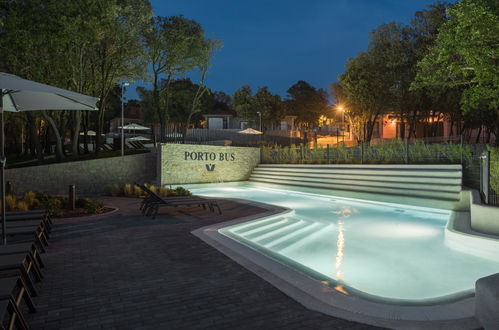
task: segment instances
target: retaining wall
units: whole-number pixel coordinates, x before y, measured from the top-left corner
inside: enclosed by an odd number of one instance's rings
[[[66,194],[68,191],[68,185],[75,183],[77,194],[101,194],[105,185],[110,184],[122,184],[138,182],[154,182],[156,178],[156,152],[151,152],[142,154],[130,155],[123,157],[114,157],[54,164],[10,169],[6,170],[6,181],[11,181],[14,193],[21,193],[30,190],[54,194]]]

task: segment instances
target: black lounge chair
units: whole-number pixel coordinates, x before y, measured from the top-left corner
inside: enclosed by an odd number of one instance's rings
[[[22,313],[21,303],[24,299],[30,313],[36,312],[36,308],[29,293],[26,285],[22,279],[23,278],[17,277],[0,278],[0,308],[3,313],[2,316],[2,322],[5,318],[5,313],[9,312],[8,325],[7,329],[13,329],[17,324],[17,328],[24,329],[28,328],[27,324]],[[10,307],[10,312],[9,309],[9,304],[14,304]],[[4,303],[8,302],[6,306]]]
[[[15,222],[11,223],[7,220],[7,236],[9,237],[8,241],[17,243],[22,242],[31,242],[34,234],[35,243],[36,242],[41,252],[45,252],[45,247],[48,246],[48,240],[44,230],[42,226],[38,225],[24,225],[21,223]]]
[[[0,278],[10,277],[15,276],[20,276],[29,289],[29,293],[33,296],[37,295],[31,276],[32,275],[37,282],[41,281],[42,275],[36,263],[32,258],[29,253],[19,253],[21,254],[4,255],[0,255]]]
[[[26,243],[19,243],[4,245],[0,246],[0,255],[7,255],[27,253],[31,255],[31,256],[37,263],[40,268],[44,268],[44,264],[41,258],[41,252],[33,242]]]
[[[10,330],[16,327],[21,330],[25,330],[29,329],[29,328],[21,310],[18,307],[13,299],[9,297],[9,299],[0,300],[0,310],[2,321],[0,325],[0,329],[6,329]],[[3,320],[7,318],[7,326],[5,326]]]
[[[36,220],[42,220],[48,231],[50,231],[53,224],[53,222],[48,212],[44,210],[34,210],[32,211],[23,211],[7,212],[6,215],[7,221],[13,221]]]
[[[137,184],[142,190],[148,194],[148,195],[143,201],[140,208],[144,214],[153,216],[153,220],[155,218],[158,212],[160,207],[171,206],[175,207],[182,206],[197,205],[206,208],[206,205],[213,213],[216,207],[221,215],[222,214],[221,209],[218,204],[215,200],[201,197],[197,196],[185,196],[169,197],[165,199],[161,197],[152,191],[144,185]]]

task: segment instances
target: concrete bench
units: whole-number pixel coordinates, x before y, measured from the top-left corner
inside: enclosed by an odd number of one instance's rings
[[[485,330],[499,330],[499,273],[481,278],[476,281],[475,288],[475,315]]]

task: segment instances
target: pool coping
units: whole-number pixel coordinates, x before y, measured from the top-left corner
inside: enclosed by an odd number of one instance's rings
[[[252,272],[307,308],[331,316],[376,326],[400,329],[473,329],[481,327],[474,315],[475,307],[475,297],[470,297],[456,301],[428,306],[408,306],[392,304],[386,304],[370,301],[354,295],[346,295],[295,269],[290,268],[284,264],[222,234],[218,230],[225,227],[257,219],[261,219],[287,213],[294,210],[262,203],[240,199],[230,199],[240,203],[257,206],[265,210],[264,212],[202,227],[190,232],[195,236]]]

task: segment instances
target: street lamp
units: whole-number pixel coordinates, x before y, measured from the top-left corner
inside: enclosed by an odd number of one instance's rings
[[[341,124],[342,136],[343,144],[344,142],[344,108],[342,106],[338,106],[337,109],[339,111],[342,113],[342,119]]]
[[[259,116],[259,131],[262,132],[262,119],[261,112],[257,112],[257,113]]]
[[[126,86],[130,86],[128,82],[123,82],[121,85],[121,101],[122,105],[121,112],[121,155],[123,158],[124,154],[124,147],[125,143],[124,134],[124,90]]]

